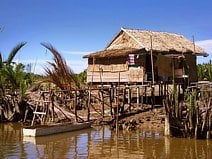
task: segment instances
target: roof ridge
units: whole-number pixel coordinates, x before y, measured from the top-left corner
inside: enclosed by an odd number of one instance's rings
[[[137,39],[136,38],[136,37],[131,34],[127,31],[128,30],[121,27],[122,32],[123,31],[136,41],[140,46],[141,48],[145,48],[143,44]]]
[[[157,33],[164,33],[168,34],[173,35],[184,37],[182,34],[175,33],[171,32],[163,31],[154,31],[146,29],[139,29],[131,28],[121,27],[121,29],[123,29],[127,31],[127,30],[131,30],[135,31],[133,30],[141,32],[143,31],[144,32]]]

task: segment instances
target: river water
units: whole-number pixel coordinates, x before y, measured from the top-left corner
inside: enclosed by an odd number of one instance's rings
[[[212,140],[201,140],[177,138],[168,138],[163,136],[163,133],[159,132],[147,131],[126,132],[120,131],[116,136],[116,132],[112,131],[107,127],[97,127],[80,131],[63,133],[59,134],[41,137],[22,137],[21,127],[19,124],[5,123],[0,125],[0,159],[6,159],[4,158],[13,159],[25,158],[32,159],[36,158],[45,159],[45,158],[52,159],[87,159],[85,158],[92,159],[110,158],[119,159],[153,159],[179,159],[208,159],[212,158]]]

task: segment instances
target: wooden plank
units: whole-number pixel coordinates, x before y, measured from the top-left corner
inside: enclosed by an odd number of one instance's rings
[[[44,112],[33,112],[34,114],[45,115],[47,114]]]

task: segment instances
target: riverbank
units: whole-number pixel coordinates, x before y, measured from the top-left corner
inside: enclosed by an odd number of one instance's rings
[[[144,130],[149,131],[147,130],[156,131],[164,131],[165,113],[165,111],[163,107],[158,107],[158,108],[142,110],[138,110],[125,117],[120,117],[120,119],[118,121],[118,126],[120,130],[125,130],[129,131],[138,130]],[[116,120],[114,120],[111,125],[112,130],[113,129],[116,129]]]

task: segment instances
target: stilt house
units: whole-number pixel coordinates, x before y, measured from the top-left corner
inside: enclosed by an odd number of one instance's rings
[[[174,78],[188,78],[190,82],[197,81],[196,56],[207,56],[208,54],[200,47],[195,45],[194,41],[190,41],[181,35],[176,34],[172,33],[162,32],[156,32],[144,30],[130,29],[121,28],[120,32],[118,33],[106,47],[104,50],[89,54],[84,56],[84,58],[88,58],[87,79],[87,83],[94,83],[98,84],[103,83],[107,84],[112,83],[142,83],[150,81],[156,83],[162,81],[170,81]]]

